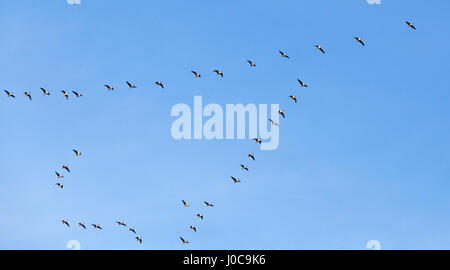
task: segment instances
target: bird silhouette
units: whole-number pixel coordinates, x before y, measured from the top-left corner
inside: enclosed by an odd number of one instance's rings
[[[15,98],[15,96],[7,90],[4,90],[4,91],[7,95],[8,97]]]
[[[361,38],[359,37],[355,37],[353,38],[363,46],[365,46],[365,44]]]
[[[62,90],[60,91],[64,94],[63,95],[66,99],[67,101],[69,99],[69,95],[68,94],[65,90]]]
[[[289,96],[290,100],[292,100],[296,103],[297,103],[297,99],[296,96],[292,95]]]
[[[70,173],[70,169],[69,169],[68,165],[64,165],[63,164],[62,169],[64,169],[68,172]]]
[[[50,93],[45,89],[44,88],[40,88],[43,93],[44,97],[46,95],[50,95]]]
[[[214,205],[208,202],[204,201],[205,205],[208,207],[213,207]]]
[[[195,225],[191,225],[190,228],[190,229],[194,230],[195,233],[197,230]]]
[[[138,236],[137,235],[136,239],[139,243],[140,242],[141,245],[142,243],[142,238]]]
[[[107,90],[111,91],[115,89],[114,88],[108,85],[104,85],[107,89]]]
[[[182,201],[183,205],[186,207],[187,207],[189,206],[190,205],[183,200]]]
[[[78,224],[79,226],[84,228],[85,230],[86,228],[86,227],[83,222],[79,222]]]
[[[186,240],[181,237],[180,238],[183,244],[186,244],[190,242]]]
[[[134,84],[131,83],[127,81],[126,82],[130,89],[131,88],[136,88],[138,87]]]
[[[304,83],[299,79],[296,80],[299,82],[299,83],[301,87],[308,87],[308,85]]]
[[[71,92],[78,98],[83,96],[84,95],[77,93],[79,92],[73,91]]]
[[[29,98],[30,102],[32,100],[32,96],[31,96],[30,92],[24,92],[24,95]]]
[[[415,30],[416,30],[416,28],[413,24],[413,23],[406,21],[404,22],[411,28]]]
[[[56,184],[59,188],[63,189],[63,184],[59,183],[56,183]]]
[[[236,178],[232,176],[231,175],[231,179],[235,182],[233,183],[237,183],[241,182],[240,179]]]
[[[289,56],[287,54],[280,50],[279,53],[280,53],[282,57],[290,59],[289,58]]]
[[[73,149],[73,153],[74,152],[76,156],[81,156],[81,152],[77,151],[78,150]]]
[[[62,223],[68,226],[69,228],[70,226],[68,222],[68,220],[62,220]]]
[[[315,45],[315,47],[319,50],[324,54],[325,54],[325,52],[322,46],[320,45]]]
[[[248,156],[249,157],[253,159],[254,161],[255,159],[254,154],[253,153],[249,153]]]
[[[219,70],[213,70],[213,72],[214,72],[218,75],[222,77],[224,76],[223,72]]]
[[[200,78],[201,76],[201,74],[195,71],[191,71],[195,76],[195,78]]]
[[[247,60],[247,61],[251,67],[255,67],[257,65],[255,64],[250,60]]]
[[[162,88],[164,88],[164,86],[162,82],[161,81],[158,81],[154,83]]]

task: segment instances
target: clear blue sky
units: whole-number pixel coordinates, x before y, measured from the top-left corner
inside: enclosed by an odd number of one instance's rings
[[[181,1],[114,1],[82,0],[81,5],[68,5],[65,0],[22,0],[0,2],[0,66],[1,88],[15,92],[15,100],[0,95],[0,249],[66,249],[67,240],[78,240],[84,249],[365,249],[368,240],[379,240],[383,249],[450,249],[450,145],[449,32],[448,27],[449,1],[383,0],[381,5],[368,5],[365,0],[337,1]],[[179,103],[193,104],[193,95],[202,95],[204,103],[279,103],[287,115],[280,128],[280,147],[275,151],[262,151],[249,140],[174,140],[170,134],[172,105]],[[121,219],[135,227],[144,242],[139,246],[132,234],[114,222]],[[60,89],[83,92],[83,98],[66,100],[61,96]],[[80,221],[100,224],[104,231],[83,230],[75,224]],[[63,191],[56,187],[56,170],[65,174]],[[354,41],[353,36],[361,36],[367,44],[364,48]],[[292,93],[300,98],[299,104],[294,104],[287,98]],[[127,89],[125,80],[137,83],[138,89]],[[324,56],[313,47],[321,43],[327,52]],[[63,173],[59,166],[68,163],[72,173]],[[221,80],[211,71],[217,68],[225,72]],[[404,20],[415,22],[417,32],[407,27]],[[297,77],[309,84],[308,88],[299,88]],[[241,163],[247,164],[251,170],[246,174],[239,168]],[[229,175],[240,177],[243,183],[233,184]],[[198,70],[203,78],[194,80],[191,70]],[[292,58],[282,59],[277,50],[284,50]],[[50,91],[50,97],[41,96],[40,86]],[[203,200],[214,202],[215,208],[205,208]],[[108,93],[103,84],[112,84],[116,90]],[[257,66],[251,70],[246,59],[253,59]],[[248,152],[255,152],[257,161],[247,159]],[[190,245],[181,245],[179,235],[190,241]],[[164,91],[153,83],[160,80],[165,83]],[[23,94],[27,89],[33,96],[31,103]],[[61,224],[61,219],[69,219],[71,229]],[[181,205],[182,198],[192,204],[187,209]],[[205,214],[203,222],[194,215],[198,212]],[[73,147],[84,154],[74,158]],[[188,229],[197,224],[197,233]]]

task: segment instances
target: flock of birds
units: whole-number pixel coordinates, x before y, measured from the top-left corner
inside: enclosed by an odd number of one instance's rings
[[[324,46],[315,44],[315,48],[323,54],[325,54]],[[359,37],[354,37],[355,41],[364,46],[367,44]],[[11,91],[5,90],[4,91],[9,98],[17,98]],[[222,78],[225,74],[220,70],[217,69],[212,71]],[[69,174],[71,171],[68,165],[65,164],[60,167]],[[60,181],[65,177],[59,171],[55,171],[58,180]],[[69,94],[66,90],[61,90],[63,96],[67,101],[69,98]],[[235,176],[231,176],[231,180],[236,184],[241,182],[241,180]],[[308,87],[308,85],[301,80],[297,79],[300,87]],[[129,88],[137,88],[136,85],[128,81],[125,82]],[[31,101],[32,99],[31,92],[27,91],[23,94]],[[49,96],[50,92],[43,88],[40,88],[44,96]],[[284,52],[280,50],[279,52],[282,58],[286,58],[289,59],[289,56]],[[104,230],[99,224],[98,224],[91,224],[94,229]],[[411,29],[416,30],[416,28],[411,22],[407,21],[405,22]],[[282,110],[278,110],[278,112],[282,118],[286,118],[286,113]],[[120,226],[127,227],[128,225],[123,221],[115,221]],[[189,225],[189,229],[197,233],[197,229],[196,225]],[[71,91],[76,98],[82,97],[83,95],[75,91]],[[298,100],[295,95],[290,95],[289,99],[296,103]],[[205,207],[215,207],[211,202],[204,201]],[[256,159],[254,153],[249,153],[247,157],[255,161]],[[195,76],[195,78],[201,78],[201,74],[196,71],[191,71]],[[57,181],[56,186],[62,190],[64,187],[63,183]],[[109,91],[113,91],[115,87],[105,84],[106,89]],[[240,164],[242,170],[249,171],[248,165]],[[191,243],[181,236],[179,237],[183,244]],[[135,236],[136,241],[142,244],[143,240],[140,236]],[[280,124],[270,119],[268,119],[271,124],[278,127]],[[75,149],[73,149],[75,156],[79,157],[82,153]],[[69,221],[65,219],[61,222],[68,227],[70,227]],[[86,225],[82,222],[78,222],[78,224],[81,228],[86,229]],[[135,228],[129,226],[128,231],[136,234]],[[164,84],[160,81],[154,83],[164,89]],[[247,61],[251,67],[256,67],[256,64],[250,60]],[[203,214],[197,212],[197,217],[203,220],[204,218]],[[184,207],[188,207],[191,205],[184,200],[182,200]],[[252,139],[257,143],[261,144],[262,140],[259,138]]]

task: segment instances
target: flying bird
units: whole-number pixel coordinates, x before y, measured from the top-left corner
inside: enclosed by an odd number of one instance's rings
[[[255,138],[252,140],[255,140],[255,142],[261,144],[262,142],[263,141],[259,138]]]
[[[299,82],[299,83],[301,87],[308,87],[308,85],[304,83],[299,79],[296,80]]]
[[[248,167],[245,165],[242,164],[240,165],[242,169],[248,171]]]
[[[3,91],[7,94],[8,97],[16,98],[15,97],[13,94],[6,90]]]
[[[285,115],[283,111],[282,110],[278,110],[278,112],[284,119],[285,117]]]
[[[416,28],[413,24],[413,23],[406,21],[405,23],[410,27],[415,30],[416,30]]]
[[[296,96],[292,95],[289,96],[290,100],[292,100],[296,103],[297,103],[297,99]]]
[[[204,201],[205,205],[208,207],[213,207],[214,205],[208,202]]]
[[[56,183],[56,184],[59,188],[63,189],[63,184],[59,183]]]
[[[30,92],[24,92],[25,96],[26,96],[30,99],[28,100],[32,100],[32,96],[31,96]]]
[[[73,149],[73,153],[74,152],[76,156],[81,156],[81,152],[77,151],[78,150]]]
[[[191,224],[190,229],[194,230],[195,233],[197,231],[195,225],[192,225]]]
[[[365,44],[360,37],[354,37],[354,39],[362,45],[365,46]]]
[[[315,47],[319,50],[324,54],[325,54],[325,52],[322,46],[320,45],[315,45]]]
[[[67,220],[62,220],[62,223],[68,226],[69,228],[70,226]]]
[[[271,124],[277,126],[279,126],[279,124],[271,119],[268,119]]]
[[[84,228],[85,230],[86,228],[86,227],[83,222],[79,222],[78,225]]]
[[[115,222],[120,226],[127,226],[124,222],[118,221]]]
[[[72,91],[73,94],[78,98],[83,96],[83,95],[76,92],[77,91]]]
[[[255,160],[255,158],[253,154],[254,153],[250,153],[249,155],[248,153],[248,157],[253,158],[251,159]]]
[[[289,58],[289,56],[285,53],[280,50],[279,53],[280,53],[282,57]]]
[[[201,73],[200,75],[199,73],[195,71],[191,71],[195,76],[196,79],[197,77],[200,78],[201,77]]]
[[[216,73],[216,74],[221,76],[222,78],[224,76],[223,72],[219,70],[214,70],[212,71]]]
[[[46,95],[50,95],[50,94],[46,89],[42,88],[39,88],[42,90],[44,97]]]
[[[134,84],[130,83],[131,82],[126,81],[127,85],[131,88],[136,88],[138,87]]]
[[[64,176],[57,172],[54,173],[57,175],[58,179],[64,178]]]
[[[64,165],[63,164],[62,169],[64,169],[68,172],[70,173],[70,169],[69,169],[68,165]]]
[[[136,232],[134,228],[132,227],[130,227],[129,230],[130,231],[136,234]]]
[[[255,64],[250,60],[247,60],[247,61],[251,67],[255,67],[257,65]]]
[[[95,228],[93,229],[98,229],[102,230],[102,227],[100,225],[96,224],[90,224]]]
[[[183,200],[182,201],[183,205],[186,207],[187,207],[189,206],[190,205]]]
[[[203,220],[203,215],[201,214],[197,214],[198,217]]]
[[[241,182],[240,179],[234,178],[236,177],[231,176],[231,179],[235,182],[233,183],[237,183]]]
[[[190,242],[186,240],[181,237],[180,238],[183,243],[184,244],[186,244]]]
[[[63,95],[66,99],[67,101],[69,99],[69,95],[68,94],[65,90],[62,90],[60,91],[64,94]]]
[[[142,243],[142,238],[138,236],[137,235],[136,239],[139,243],[140,242],[141,245]]]
[[[154,83],[162,88],[164,88],[164,86],[162,82],[161,81],[158,81]]]
[[[111,91],[115,89],[114,88],[108,85],[104,85],[107,89],[107,90]]]

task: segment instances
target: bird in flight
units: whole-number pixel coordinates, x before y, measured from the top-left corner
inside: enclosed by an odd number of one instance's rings
[[[39,88],[42,90],[44,97],[46,95],[50,95],[50,94],[46,89],[42,88]]]
[[[199,73],[195,71],[191,71],[195,76],[196,79],[197,77],[200,78],[201,77],[201,73],[200,75]]]
[[[62,220],[62,223],[68,226],[69,228],[70,226],[67,220]]]
[[[83,96],[83,95],[76,92],[77,91],[72,91],[73,94],[78,98]]]
[[[289,56],[285,53],[280,50],[279,53],[280,53],[282,57],[289,58]]]
[[[58,179],[64,178],[64,176],[57,172],[54,173],[57,175]]]
[[[86,227],[83,222],[79,222],[78,224],[79,226],[84,228],[85,230],[86,228]]]
[[[141,245],[142,243],[142,238],[138,236],[137,235],[136,239],[139,243],[140,242]]]
[[[190,242],[186,240],[181,237],[180,238],[183,244],[186,244]]]
[[[253,154],[254,153],[249,153],[248,156],[249,157],[253,159],[254,161],[255,159],[255,158]]]
[[[127,85],[131,88],[136,88],[138,87],[134,84],[130,83],[131,82],[126,81]]]
[[[111,91],[115,89],[114,88],[108,85],[104,85],[107,89],[107,90]]]
[[[154,83],[162,88],[164,88],[164,86],[162,82],[161,81],[158,81]]]
[[[247,61],[251,67],[255,67],[257,65],[255,64],[250,60],[247,60]]]
[[[73,153],[74,152],[76,156],[81,156],[81,152],[77,151],[78,150],[73,149]]]
[[[278,112],[284,119],[285,117],[285,115],[283,111],[282,110],[278,110]]]
[[[268,119],[271,124],[277,126],[279,126],[279,124],[271,119]]]
[[[62,169],[64,169],[68,172],[70,173],[70,169],[69,169],[68,165],[64,165],[63,164]]]
[[[32,96],[31,96],[30,92],[24,92],[25,96],[26,96],[30,99],[28,100],[32,100]]]
[[[100,225],[96,224],[90,224],[95,228],[93,229],[98,229],[102,230],[102,227]]]
[[[197,231],[195,225],[192,225],[191,224],[190,229],[194,230],[195,233]]]
[[[120,226],[127,226],[124,222],[118,221],[115,222]]]
[[[290,100],[292,100],[296,103],[297,103],[297,99],[296,96],[292,95],[289,96]]]
[[[189,206],[190,205],[183,200],[182,201],[183,205],[186,207],[187,207]]]
[[[214,205],[208,202],[204,201],[205,205],[208,207],[213,207]]]
[[[416,30],[416,28],[413,24],[413,23],[406,21],[405,23],[410,27],[415,30]]]
[[[219,70],[214,70],[213,72],[217,73],[216,74],[221,76],[222,78],[224,76],[223,72]]]
[[[324,54],[325,54],[325,52],[322,46],[320,45],[315,45],[315,47],[319,50]]]
[[[242,164],[240,165],[242,169],[248,171],[248,167],[245,165]]]
[[[130,231],[136,234],[136,232],[134,228],[132,227],[130,227],[129,230]]]
[[[353,38],[363,46],[365,46],[365,44],[360,37],[355,37]]]
[[[7,95],[9,97],[15,98],[15,96],[7,90],[4,90],[4,91]]]
[[[308,87],[308,85],[304,83],[299,79],[296,80],[299,82],[299,83],[301,87]]]
[[[201,214],[197,214],[198,217],[203,220],[203,215]]]
[[[56,184],[59,188],[63,189],[63,184],[59,183],[56,183]]]
[[[65,90],[62,90],[60,91],[64,94],[63,95],[66,99],[67,101],[69,99],[69,95],[68,94]]]
[[[255,142],[261,144],[262,142],[263,141],[259,138],[255,138],[252,140],[255,140]]]
[[[237,183],[241,182],[240,179],[234,178],[236,177],[231,176],[231,179],[235,182],[233,183]]]

